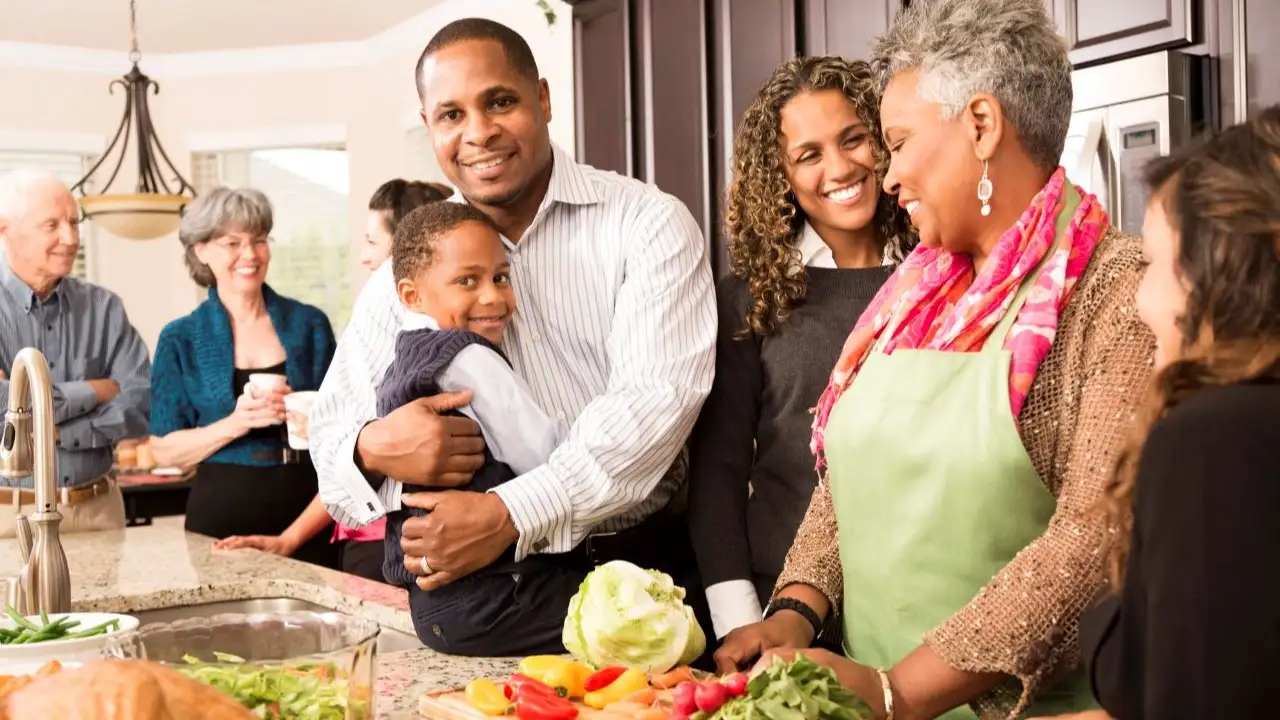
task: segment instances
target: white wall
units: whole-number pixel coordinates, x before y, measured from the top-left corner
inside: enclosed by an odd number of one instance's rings
[[[284,143],[304,144],[325,139],[344,140],[349,151],[351,188],[349,208],[352,244],[363,235],[365,205],[376,186],[421,164],[410,161],[407,133],[417,114],[418,101],[412,72],[421,49],[438,28],[461,17],[487,17],[514,28],[528,41],[551,88],[554,109],[550,136],[570,153],[574,153],[573,52],[570,8],[556,0],[557,23],[551,28],[533,0],[447,0],[416,19],[370,40],[359,62],[337,62],[316,69],[254,70],[262,57],[226,52],[155,57],[153,70],[145,54],[140,67],[159,81],[162,91],[148,100],[164,150],[189,180],[190,152],[247,148]],[[0,68],[0,148],[19,142],[84,143],[100,137],[103,148],[118,124],[122,111],[122,93],[108,94],[111,72],[95,71]],[[121,295],[131,319],[151,348],[165,323],[191,310],[201,298],[185,271],[177,235],[149,242],[128,241],[99,233],[94,250],[97,281]],[[134,181],[123,170],[112,190],[128,190]],[[363,270],[352,265],[353,277],[363,278]],[[136,162],[131,154],[126,160],[126,169]],[[81,148],[47,147],[52,150]]]

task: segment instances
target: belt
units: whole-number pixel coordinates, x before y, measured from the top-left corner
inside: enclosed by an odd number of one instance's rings
[[[656,567],[667,564],[668,556],[674,554],[687,555],[691,552],[689,543],[687,526],[679,523],[680,519],[660,510],[633,527],[613,532],[591,534],[579,546],[580,552],[584,552],[588,563],[593,566],[617,559],[624,559],[645,567]]]
[[[87,483],[72,487],[65,486],[58,488],[57,502],[61,505],[67,505],[78,504],[106,494],[114,484],[109,476],[104,475]],[[15,508],[24,505],[30,505],[36,502],[34,489],[22,488],[0,488],[0,491],[7,491]]]
[[[284,464],[300,464],[309,457],[308,451],[300,451],[285,447],[280,450],[251,452],[251,456],[254,460]]]

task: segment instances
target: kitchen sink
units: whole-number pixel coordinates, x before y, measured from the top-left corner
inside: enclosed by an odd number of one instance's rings
[[[262,613],[285,613],[303,611],[322,613],[333,613],[337,611],[303,600],[287,598],[267,598],[229,601],[146,610],[132,613],[143,626],[151,623],[170,622],[191,618],[203,618],[225,613],[245,614]],[[416,636],[382,626],[377,642],[379,654],[423,648],[422,644]]]

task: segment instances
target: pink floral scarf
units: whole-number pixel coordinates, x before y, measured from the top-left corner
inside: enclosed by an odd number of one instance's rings
[[[1011,305],[1021,283],[1050,252],[1005,341],[1004,349],[1011,352],[1010,399],[1012,414],[1017,418],[1038,368],[1053,343],[1060,316],[1097,243],[1109,225],[1108,216],[1095,197],[1076,187],[1081,201],[1068,226],[1065,242],[1056,243],[1056,222],[1066,203],[1066,172],[1059,167],[1013,227],[1003,234],[976,277],[970,256],[919,245],[888,280],[861,317],[846,342],[816,409],[811,444],[820,471],[824,466],[824,433],[831,411],[872,351],[890,354],[899,349],[922,349],[955,352],[978,352]]]

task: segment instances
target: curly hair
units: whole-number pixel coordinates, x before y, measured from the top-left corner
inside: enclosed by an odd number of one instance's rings
[[[1252,121],[1228,129],[1198,148],[1159,160],[1148,168],[1146,180],[1157,202],[1162,202],[1179,241],[1178,272],[1189,289],[1186,312],[1178,321],[1184,338],[1181,357],[1156,375],[1141,406],[1133,438],[1121,455],[1102,499],[1112,532],[1107,548],[1112,585],[1121,587],[1129,555],[1133,522],[1133,502],[1142,448],[1154,425],[1183,400],[1201,389],[1266,379],[1280,380],[1280,106],[1273,106]]]
[[[837,90],[843,92],[868,130],[876,162],[876,183],[883,178],[890,158],[882,143],[876,79],[868,63],[833,57],[807,57],[790,60],[777,69],[745,113],[735,135],[733,177],[728,193],[725,221],[729,259],[733,273],[747,282],[751,299],[742,336],[752,333],[761,336],[770,335],[788,317],[790,308],[803,299],[807,290],[797,241],[805,219],[785,175],[781,141],[781,110],[791,99],[806,91]],[[882,192],[874,216],[879,238],[886,243],[890,259],[903,260],[916,240],[905,213],[892,197]]]
[[[391,256],[393,277],[397,282],[402,279],[413,278],[430,266],[434,259],[437,244],[458,227],[468,222],[476,222],[492,230],[497,237],[499,230],[488,217],[468,204],[441,200],[427,203],[412,210],[398,225],[392,239]]]

